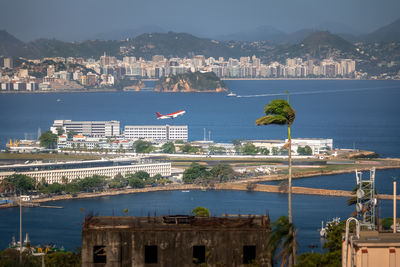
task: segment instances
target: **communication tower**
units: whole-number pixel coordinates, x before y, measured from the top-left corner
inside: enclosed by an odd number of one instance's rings
[[[360,225],[372,230],[376,229],[376,212],[377,200],[375,194],[375,167],[370,170],[370,174],[369,179],[362,179],[362,172],[356,170],[357,189],[356,193],[357,199],[356,209],[357,213],[357,217],[360,221]]]

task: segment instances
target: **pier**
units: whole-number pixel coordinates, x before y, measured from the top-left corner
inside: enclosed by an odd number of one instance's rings
[[[281,193],[286,195],[287,191],[278,185],[271,185],[257,184],[252,188],[248,190],[248,183],[239,182],[235,183],[225,183],[217,184],[213,187],[206,187],[199,185],[190,184],[178,185],[173,185],[158,187],[153,187],[133,189],[129,189],[92,193],[81,193],[73,197],[72,195],[64,195],[54,196],[50,198],[38,199],[32,200],[36,203],[40,203],[70,199],[76,199],[91,198],[111,196],[126,194],[130,194],[165,191],[200,190],[204,191],[211,190],[226,190],[247,191],[271,193]],[[334,197],[350,197],[354,196],[351,191],[313,188],[299,187],[293,186],[293,194],[316,195]],[[393,199],[393,195],[383,194],[378,194],[377,199]],[[400,200],[400,194],[396,198]],[[48,206],[54,208],[57,206]]]

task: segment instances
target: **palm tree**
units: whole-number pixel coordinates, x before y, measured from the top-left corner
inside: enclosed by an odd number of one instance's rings
[[[286,100],[280,99],[273,100],[263,108],[266,115],[256,120],[255,122],[257,126],[274,124],[279,125],[288,125],[288,148],[289,152],[288,181],[288,220],[290,225],[293,225],[292,214],[292,167],[291,152],[292,154],[291,145],[291,133],[290,128],[294,121],[295,117],[295,112]],[[293,252],[291,260],[289,260],[289,265],[295,262],[296,249],[293,245]],[[289,228],[293,230],[293,227]],[[294,233],[292,233],[292,234],[294,238]]]
[[[280,260],[281,266],[285,266],[290,260],[292,255],[293,249],[297,245],[295,237],[295,231],[293,228],[293,224],[289,224],[288,217],[284,216],[280,216],[276,221],[272,222],[271,227],[271,233],[268,239],[267,247],[271,253],[271,267],[278,261]],[[279,254],[277,252],[279,248]]]

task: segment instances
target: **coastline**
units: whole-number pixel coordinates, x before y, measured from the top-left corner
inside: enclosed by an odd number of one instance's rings
[[[357,81],[389,81],[386,79],[365,79],[343,78],[221,78],[221,80],[228,81],[288,81],[292,80],[297,81]],[[72,89],[71,90],[67,89],[59,90],[37,91],[4,91],[0,90],[0,95],[3,94],[41,94],[64,93],[88,93],[111,92],[126,92],[126,91],[115,89],[117,88],[107,88],[103,89],[97,88],[91,89],[80,89],[76,90]],[[192,91],[194,92],[207,93],[212,92],[216,92],[213,90],[209,90],[207,91]],[[157,81],[157,79],[152,79],[142,79],[142,81]],[[400,81],[400,80],[396,79],[390,79],[390,81]],[[180,93],[188,93],[186,92],[177,92]],[[154,90],[153,90],[153,92],[159,92]],[[158,93],[163,93],[162,91]],[[170,93],[169,91],[166,93]]]
[[[152,187],[129,189],[116,190],[104,192],[86,193],[78,193],[74,198],[71,194],[63,195],[58,195],[46,198],[36,199],[32,200],[31,205],[38,206],[42,203],[57,201],[92,198],[130,194],[166,191],[193,190],[233,190],[248,191],[247,186],[248,183],[253,183],[258,185],[251,191],[255,191],[269,193],[286,193],[286,191],[282,191],[279,186],[258,184],[259,182],[270,181],[278,181],[286,179],[286,174],[276,174],[272,175],[261,176],[254,178],[249,178],[240,180],[217,184],[213,187],[206,187],[199,185],[192,184],[170,185],[156,187]],[[297,187],[293,187],[293,194],[322,195],[336,197],[348,197],[351,195],[351,191],[341,190],[336,190],[313,188]],[[294,174],[293,179],[322,176],[328,176],[354,172],[356,169],[341,169],[343,170],[321,171],[317,171],[313,170],[306,172]],[[393,165],[389,166],[374,166],[376,170],[395,169],[399,169],[400,165]],[[10,205],[4,205],[0,206],[0,209],[16,207],[17,205],[14,204]],[[392,195],[379,195],[379,199],[391,199]],[[367,166],[369,167],[358,168],[359,171],[368,171],[373,166]],[[400,195],[396,197],[400,200]]]

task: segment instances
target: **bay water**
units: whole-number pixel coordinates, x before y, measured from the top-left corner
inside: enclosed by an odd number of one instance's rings
[[[36,138],[38,127],[43,132],[49,129],[55,119],[88,120],[120,120],[122,125],[151,125],[156,124],[189,125],[189,140],[202,140],[205,127],[206,137],[217,142],[230,142],[234,139],[285,139],[287,128],[278,126],[255,126],[254,121],[263,115],[263,106],[273,99],[286,97],[285,90],[289,91],[291,104],[296,111],[296,119],[292,128],[293,138],[333,138],[335,148],[357,148],[375,151],[383,157],[400,157],[400,104],[400,81],[294,80],[269,80],[265,81],[226,81],[229,89],[240,97],[228,97],[224,94],[202,93],[183,93],[125,92],[25,94],[0,94],[0,146],[3,150],[9,138]],[[257,192],[213,191],[192,191],[188,193],[177,191],[147,193],[91,199],[60,201],[48,204],[65,207],[63,209],[23,208],[23,230],[29,233],[34,244],[54,242],[69,249],[80,246],[81,224],[86,213],[91,212],[103,215],[123,215],[123,209],[127,208],[131,216],[139,216],[187,213],[196,206],[205,206],[216,216],[224,214],[269,214],[272,220],[287,213],[287,196],[283,194],[269,194]],[[309,251],[311,245],[320,245],[318,230],[322,221],[338,216],[345,220],[355,208],[346,205],[346,198],[318,196],[295,195],[293,199],[294,219],[298,232],[300,252]],[[321,188],[351,190],[355,184],[355,175],[351,174],[296,179],[293,185]],[[0,211],[0,249],[5,248],[11,240],[12,235],[18,236],[19,226],[19,209],[6,209]],[[391,180],[400,174],[398,170],[376,171],[378,193],[391,193]],[[169,113],[185,109],[186,114],[173,120],[157,120],[154,112]],[[378,214],[382,217],[391,216],[391,201],[379,201]]]

